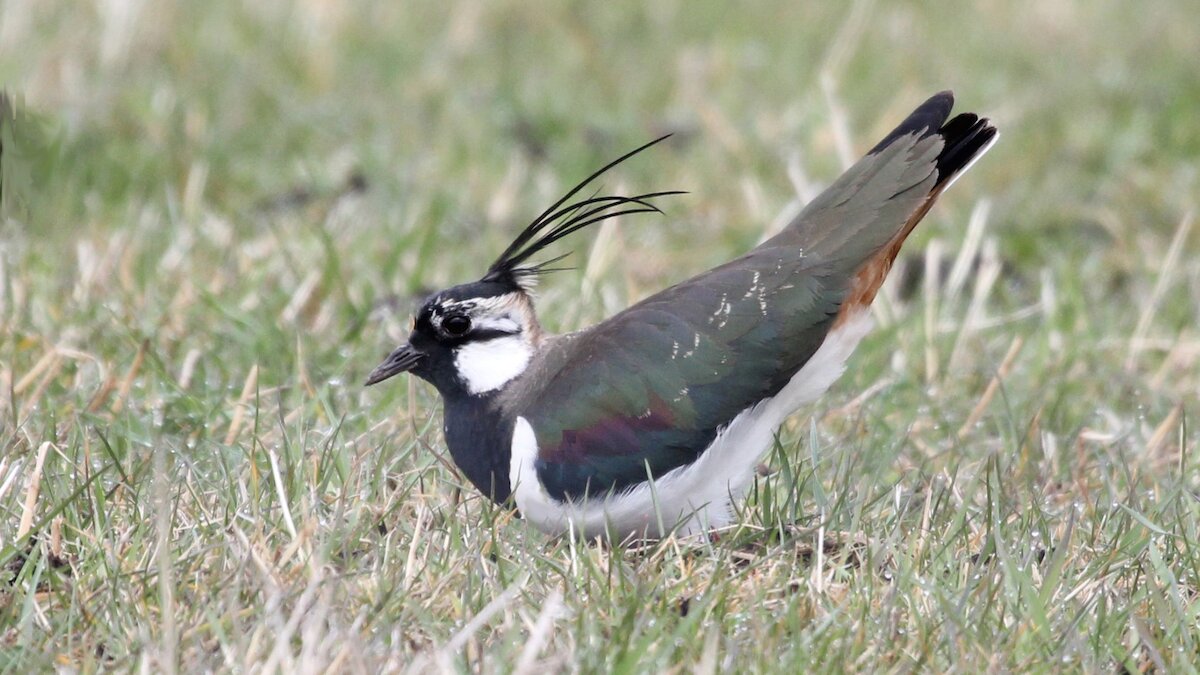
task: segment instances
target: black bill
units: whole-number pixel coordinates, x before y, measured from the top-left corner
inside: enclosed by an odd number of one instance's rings
[[[423,358],[423,354],[413,349],[411,345],[405,344],[395,350],[378,366],[369,374],[364,386],[370,386],[401,373],[410,371]]]

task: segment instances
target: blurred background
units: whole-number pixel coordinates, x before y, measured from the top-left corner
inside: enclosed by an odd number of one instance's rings
[[[553,330],[572,330],[750,248],[932,93],[953,88],[961,110],[992,117],[1001,141],[940,203],[917,231],[876,309],[880,325],[818,416],[820,432],[801,419],[784,444],[823,437],[831,465],[807,467],[826,486],[868,474],[862,495],[914,488],[953,465],[983,471],[999,452],[1017,489],[1011,507],[1055,502],[1070,483],[1088,495],[1189,494],[1187,414],[1198,391],[1200,275],[1193,221],[1200,192],[1200,5],[1194,2],[981,1],[962,8],[924,2],[445,2],[6,0],[0,4],[0,81],[10,100],[4,128],[0,252],[0,561],[27,583],[41,559],[64,562],[89,603],[51,595],[50,604],[119,618],[105,628],[10,605],[0,643],[94,659],[130,664],[143,643],[203,664],[203,640],[185,628],[215,601],[222,566],[244,554],[229,522],[253,529],[245,540],[286,560],[297,531],[337,538],[323,550],[338,561],[412,545],[413,527],[463,528],[487,508],[455,489],[462,481],[439,461],[440,433],[433,391],[401,380],[365,391],[358,383],[406,333],[412,304],[427,290],[476,278],[522,226],[590,170],[661,133],[675,136],[604,179],[606,191],[688,190],[666,203],[666,216],[626,219],[573,239],[572,270],[552,276],[540,290],[542,319]],[[350,618],[360,605],[393,623],[403,616],[419,637],[387,643],[413,654],[451,634],[437,610],[414,617],[410,606],[341,588]],[[99,570],[150,564],[164,545],[176,556],[163,573],[204,582],[168,596]],[[155,619],[186,596],[191,604],[174,627]],[[266,587],[246,580],[240,601],[253,608]],[[253,644],[212,637],[251,661]],[[1044,539],[1059,517],[1023,532]],[[858,449],[844,464],[834,448]]]
[[[123,230],[143,267],[217,264],[250,290],[260,317],[279,312],[308,276],[320,271],[312,306],[333,295],[335,312],[360,311],[386,293],[409,293],[470,278],[539,208],[600,162],[661,133],[676,133],[672,147],[626,167],[619,179],[640,189],[687,189],[692,195],[675,200],[669,218],[623,226],[622,270],[638,288],[681,278],[752,245],[794,196],[809,197],[930,92],[952,87],[963,108],[989,115],[1001,125],[1005,140],[917,236],[960,240],[972,200],[990,200],[989,227],[1009,264],[1032,285],[1041,269],[1065,263],[1091,280],[1059,279],[1074,294],[1110,307],[1149,293],[1154,270],[1185,214],[1195,206],[1200,127],[1189,119],[1200,101],[1200,80],[1191,73],[1199,47],[1184,3],[983,3],[969,11],[942,13],[918,3],[757,3],[735,8],[715,3],[662,2],[646,8],[618,3],[251,3],[39,2],[12,0],[1,10],[0,79],[34,113],[51,152],[33,152],[35,177],[23,196],[38,231],[28,241],[63,240],[104,260],[103,241]],[[286,255],[287,248],[323,247],[340,271],[314,270],[307,251]],[[239,260],[236,243],[257,243],[270,260]],[[159,320],[152,302],[139,322]]]

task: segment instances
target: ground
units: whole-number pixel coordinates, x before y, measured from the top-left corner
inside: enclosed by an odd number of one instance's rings
[[[0,5],[0,78],[11,103],[4,119],[0,263],[0,666],[5,670],[418,670],[638,672],[685,670],[1190,671],[1200,654],[1200,515],[1194,418],[1200,379],[1200,267],[1194,223],[1200,186],[1200,45],[1196,2],[986,2],[954,10],[932,3],[483,3],[204,2],[8,0]],[[540,287],[541,317],[552,330],[575,329],[752,246],[928,95],[943,88],[1002,128],[1001,143],[948,193],[914,235],[876,307],[877,324],[830,395],[784,428],[736,528],[708,541],[612,546],[547,537],[480,499],[447,463],[434,391],[407,378],[364,390],[363,377],[406,333],[412,304],[425,290],[476,278],[519,228],[593,167],[668,130],[676,136],[610,177],[608,190],[688,190],[665,204],[666,216],[628,218],[573,240],[572,266]]]

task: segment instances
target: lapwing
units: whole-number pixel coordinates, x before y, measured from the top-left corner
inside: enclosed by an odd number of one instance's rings
[[[590,225],[622,215],[660,211],[654,202],[676,191],[624,196],[581,196],[603,173],[663,139],[644,145],[594,172],[532,221],[477,280],[433,293],[420,307],[407,343],[394,350],[367,378],[369,386],[406,371],[432,384],[442,396],[445,441],[455,463],[476,488],[495,502],[515,506],[523,517],[544,532],[621,539],[696,534],[733,523],[736,503],[752,481],[758,461],[773,443],[775,431],[793,411],[819,398],[844,371],[848,357],[871,327],[870,305],[905,240],[943,191],[994,143],[998,132],[989,121],[969,112],[950,118],[954,95],[947,91],[932,96],[809,204],[784,229],[745,254],[651,296],[587,329],[551,336],[539,326],[532,291],[536,281],[557,259],[529,262],[546,247]]]

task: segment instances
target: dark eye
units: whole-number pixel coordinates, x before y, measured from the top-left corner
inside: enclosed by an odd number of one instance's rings
[[[471,328],[471,322],[470,318],[464,315],[452,315],[445,318],[442,323],[442,327],[445,333],[452,337],[460,337],[466,334]]]

